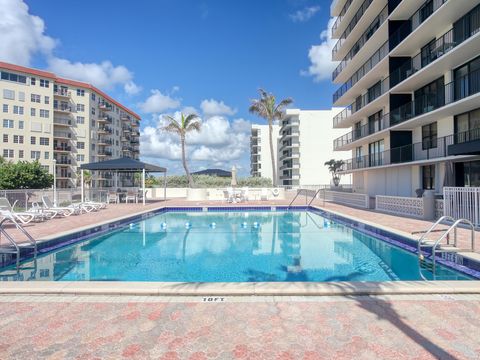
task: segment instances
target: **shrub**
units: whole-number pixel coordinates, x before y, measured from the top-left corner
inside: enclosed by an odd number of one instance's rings
[[[10,162],[5,162],[4,160],[0,160],[0,189],[42,189],[51,187],[53,184],[53,175],[49,174],[45,169],[43,169],[38,161],[33,162],[21,161],[16,163]]]
[[[227,187],[231,185],[231,177],[221,177],[205,175],[193,175],[195,186],[199,188],[204,188]],[[238,186],[243,187],[247,186],[252,187],[269,187],[273,185],[270,179],[255,177],[249,177],[247,178],[242,178],[238,179]],[[188,187],[188,178],[184,175],[172,175],[167,177],[167,187],[172,188],[183,188]],[[163,187],[163,178],[156,178],[156,181],[151,181],[154,186]]]

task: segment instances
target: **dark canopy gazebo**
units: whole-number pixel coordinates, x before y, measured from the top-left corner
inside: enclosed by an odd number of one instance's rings
[[[120,172],[141,172],[142,174],[143,202],[145,206],[145,183],[146,171],[151,173],[156,172],[164,173],[164,199],[166,199],[166,178],[167,168],[145,163],[134,159],[124,157],[126,158],[120,158],[99,162],[84,164],[80,165],[81,173],[81,185],[82,201],[84,201],[84,183],[83,179],[84,175],[84,170],[99,171],[113,171],[117,173]]]

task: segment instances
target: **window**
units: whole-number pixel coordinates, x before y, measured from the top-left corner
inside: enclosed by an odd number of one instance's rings
[[[50,88],[49,87],[49,80],[41,79],[40,80],[40,87]]]
[[[7,104],[3,104],[3,113],[8,113],[8,105]]]
[[[424,126],[422,126],[422,150],[432,149],[437,147],[437,122],[435,122]]]
[[[369,144],[369,166],[379,166],[383,164],[384,141],[382,138],[382,140],[372,143]]]
[[[93,106],[91,109],[91,114],[94,115],[96,114],[96,110]]]
[[[44,118],[48,118],[49,116],[49,110],[41,109],[40,110],[40,117]]]
[[[480,64],[480,57],[479,57],[460,67],[455,70],[454,71],[455,88],[454,92],[455,100],[459,100],[476,93],[480,91],[480,80],[479,76]]]
[[[22,120],[20,120],[18,124],[18,129],[24,129],[24,121]]]
[[[44,155],[44,159],[48,160],[49,158],[49,152],[45,152]]]
[[[31,151],[31,159],[35,160],[39,160],[41,156],[41,155],[40,151]]]
[[[480,139],[480,109],[478,109],[459,115],[455,116],[454,121],[454,143],[462,143],[476,140]]]
[[[21,83],[26,84],[26,76],[20,75],[15,74],[3,71],[1,73],[1,79],[4,80],[12,81]]]
[[[49,172],[49,166],[47,165],[41,165],[41,168],[47,172]]]
[[[85,122],[85,118],[81,116],[77,116],[76,118],[77,124],[84,124]]]
[[[418,115],[426,113],[434,110],[444,105],[445,105],[445,97],[444,80],[443,76],[425,86],[419,89],[414,93],[415,108],[415,114]]]
[[[368,90],[368,102],[370,102],[377,98],[381,95],[381,91],[382,85],[381,81],[378,81],[377,83],[370,88]]]
[[[422,188],[425,190],[434,190],[435,188],[435,165],[428,165],[426,166],[422,166]]]
[[[77,107],[77,112],[84,112],[85,110],[85,105],[83,104],[77,104],[76,109]]]
[[[34,86],[35,84],[36,86],[36,78],[32,77],[30,79],[30,84]]]
[[[35,108],[31,108],[31,116],[36,116],[36,109]]]
[[[4,89],[3,92],[3,98],[6,99],[11,100],[15,100],[15,91],[6,89]]]
[[[24,113],[24,107],[22,106],[14,106],[13,109],[13,113],[19,115],[23,115]]]
[[[94,102],[96,100],[96,96],[93,92],[91,95],[91,98]]]
[[[368,117],[368,134],[372,134],[377,132],[381,130],[381,122],[383,114],[383,113],[382,109],[380,111]]]
[[[19,150],[19,158],[24,158],[24,150]]]
[[[35,136],[31,136],[31,144],[34,145],[36,144],[36,137]]]
[[[95,127],[95,120],[92,120],[91,123],[91,125],[94,129]]]
[[[41,99],[40,95],[36,94],[31,94],[31,102],[41,103],[40,102],[40,97]]]
[[[49,96],[45,96],[44,100],[45,104],[49,104],[50,103],[50,99]]]
[[[4,119],[3,122],[3,128],[12,128],[13,130],[14,126],[14,121],[12,120]]]
[[[44,137],[40,137],[39,139],[40,145],[49,146],[49,138]]]
[[[85,155],[81,154],[77,154],[77,161],[81,162],[85,161]]]
[[[3,134],[3,141],[4,143],[8,142],[8,134]]]
[[[19,144],[23,144],[24,142],[24,136],[22,135],[14,135],[13,139],[13,143]]]
[[[83,142],[77,142],[77,148],[80,149],[85,149],[85,143]]]
[[[85,91],[82,89],[77,89],[77,96],[82,96],[82,98],[85,94]]]
[[[19,91],[18,95],[18,99],[19,101],[24,102],[25,100],[25,92]]]
[[[6,158],[13,158],[14,156],[14,150],[10,149],[3,149],[3,157]]]

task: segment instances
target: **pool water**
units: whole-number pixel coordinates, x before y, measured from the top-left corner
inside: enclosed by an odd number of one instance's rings
[[[422,280],[416,255],[307,211],[265,212],[167,212],[127,226],[112,233],[43,255],[34,262],[22,264],[23,269],[14,280],[97,281],[150,281],[173,282],[277,282],[292,281],[297,282]],[[437,270],[437,279],[468,280],[466,276],[441,266]],[[0,272],[0,278],[6,278],[12,269]]]

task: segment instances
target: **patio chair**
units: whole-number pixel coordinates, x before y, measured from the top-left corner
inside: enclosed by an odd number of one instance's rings
[[[125,203],[127,203],[131,200],[133,204],[133,202],[138,203],[138,198],[137,193],[133,192],[135,191],[128,190],[125,199]]]
[[[261,190],[260,199],[262,201],[267,201],[268,199],[268,190],[266,188],[262,188]]]
[[[31,212],[16,212],[13,207],[10,203],[7,198],[0,198],[0,215],[6,217],[12,218],[20,222],[25,225],[33,221],[40,221],[45,219],[38,214]]]
[[[233,189],[234,188],[231,187],[227,188],[228,199],[227,202],[232,203],[236,202],[235,198],[235,194]]]
[[[119,202],[119,194],[116,192],[109,192],[107,198],[107,203],[110,204],[110,203],[114,203],[118,204]]]
[[[60,207],[54,206],[54,205],[48,196],[42,196],[42,202],[44,206],[45,209],[57,211],[59,215],[61,215],[65,217],[71,216],[73,214],[78,214],[80,213],[80,209],[74,206],[64,207]]]
[[[242,189],[242,201],[249,201],[249,189],[250,188],[246,187]]]

